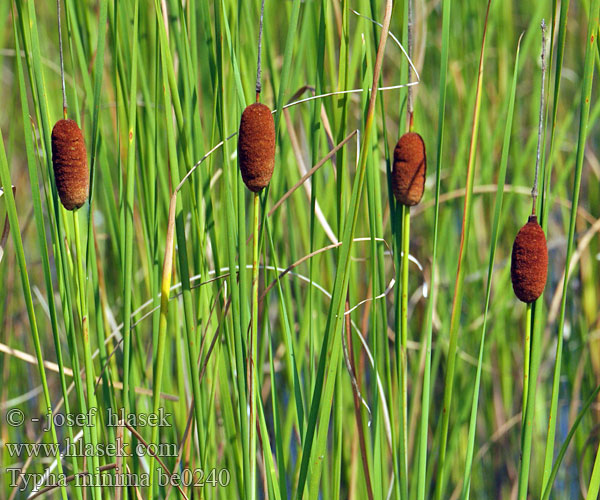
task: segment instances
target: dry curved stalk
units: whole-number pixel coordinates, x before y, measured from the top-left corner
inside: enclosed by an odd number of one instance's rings
[[[40,497],[60,487],[60,485],[53,485],[44,488],[38,491],[27,497],[27,500],[32,500]],[[73,481],[77,478],[89,475],[89,471],[84,471],[77,474],[67,476],[64,481],[68,484]],[[107,465],[100,466],[99,471],[103,472],[115,469],[117,464],[116,463],[106,464]]]
[[[128,424],[126,420],[122,420],[120,423],[124,425],[144,446],[148,452],[159,464],[166,474],[170,477],[173,475],[158,455],[150,448],[148,444],[138,432],[132,427]],[[176,485],[177,488],[185,499],[190,500],[189,499],[181,487],[178,482]],[[171,483],[171,481],[168,482]]]

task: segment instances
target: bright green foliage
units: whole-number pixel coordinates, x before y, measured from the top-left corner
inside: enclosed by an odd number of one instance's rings
[[[262,49],[262,102],[276,112],[277,150],[273,180],[256,201],[238,174],[235,137],[243,107],[254,101],[260,0],[61,0],[68,115],[83,128],[92,178],[90,201],[73,217],[60,205],[52,172],[50,132],[63,113],[55,1],[0,0],[0,248],[0,500],[27,497],[11,485],[11,467],[42,475],[56,457],[45,452],[25,465],[28,452],[14,453],[13,443],[78,441],[106,449],[122,436],[130,456],[63,457],[61,471],[70,476],[99,465],[105,484],[116,483],[115,466],[127,467],[140,483],[152,468],[152,489],[140,486],[141,498],[192,498],[192,486],[165,486],[167,470],[180,473],[180,483],[200,482],[193,498],[348,499],[509,498],[521,479],[521,497],[568,499],[595,497],[600,487],[596,400],[600,377],[600,200],[598,67],[600,63],[599,0],[538,2],[491,1],[482,71],[478,74],[487,1],[414,1],[414,59],[421,81],[414,89],[414,128],[426,141],[429,166],[423,202],[407,211],[396,205],[389,185],[394,144],[406,128],[406,88],[391,88],[407,81],[407,60],[394,39],[387,37],[376,100],[369,106],[382,28],[367,18],[383,23],[386,0],[266,0]],[[549,247],[548,284],[530,313],[512,294],[509,270],[512,241],[529,214],[537,143],[540,83],[540,22],[548,23],[548,66],[538,209]],[[46,433],[33,420],[49,410],[87,415],[90,404],[99,407],[94,426],[57,426]],[[270,215],[277,201],[313,166],[358,128],[358,132]],[[407,40],[407,2],[393,1],[390,30],[397,40]],[[110,487],[87,490],[86,498],[136,499],[136,490]],[[73,480],[41,498],[84,498]],[[143,425],[141,416],[164,410],[166,426]],[[116,423],[115,412],[124,408],[137,435]],[[10,426],[8,411],[21,410],[27,422]],[[171,198],[174,189],[172,239],[166,239]],[[316,95],[343,92],[283,107]],[[161,464],[153,458],[144,442],[157,451]],[[249,336],[254,317],[258,336]],[[11,228],[2,236],[6,215]],[[464,214],[466,234],[460,251]],[[246,365],[251,351],[255,370]]]

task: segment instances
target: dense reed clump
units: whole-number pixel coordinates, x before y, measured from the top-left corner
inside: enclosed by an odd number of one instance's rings
[[[543,230],[537,221],[537,215],[531,215],[528,221],[519,231],[515,239],[512,250],[511,267],[511,278],[514,291],[518,299],[526,303],[534,302],[542,293],[545,287],[547,277],[548,255],[545,235]]]
[[[274,121],[270,109],[264,104],[257,102],[246,107],[242,114],[238,137],[238,157],[242,178],[248,189],[254,192],[258,192],[268,185],[272,176],[275,160],[275,132]]]
[[[52,159],[56,185],[61,202],[67,210],[75,210],[81,207],[89,197],[89,177],[86,148],[82,132],[75,121],[68,119],[61,119],[55,125],[51,133]]]
[[[413,206],[419,203],[423,195],[425,183],[426,165],[426,158],[425,145],[422,138],[418,133],[412,132],[408,132],[400,137],[394,150],[394,158],[392,174],[392,187],[394,195],[397,201],[407,206]]]

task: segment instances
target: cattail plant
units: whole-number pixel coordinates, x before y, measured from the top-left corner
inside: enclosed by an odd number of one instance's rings
[[[399,385],[401,389],[400,428],[400,489],[403,497],[408,497],[408,437],[407,426],[408,388],[407,384],[408,372],[407,348],[408,336],[408,273],[410,241],[410,207],[418,204],[421,200],[424,192],[426,165],[425,145],[421,136],[413,130],[413,111],[412,70],[414,69],[418,81],[418,75],[411,61],[413,42],[413,9],[412,0],[408,1],[407,33],[408,43],[408,79],[407,102],[408,131],[399,138],[394,150],[393,167],[391,173],[391,188],[401,213],[397,219],[401,224],[401,235],[397,230],[397,237],[400,241],[401,257],[399,266],[401,286],[399,306],[397,310],[396,330],[400,333],[400,341],[396,353],[399,358]]]
[[[513,243],[511,265],[511,278],[514,292],[518,299],[527,304],[523,376],[523,415],[521,433],[521,458],[518,482],[518,500],[527,500],[532,441],[533,414],[535,405],[537,376],[539,371],[541,342],[539,329],[534,326],[535,317],[533,303],[540,297],[545,287],[547,275],[548,258],[545,233],[537,221],[536,210],[538,191],[538,176],[544,117],[544,98],[546,63],[545,57],[546,25],[542,19],[541,28],[541,55],[542,71],[537,150],[534,181],[531,193],[532,199],[532,209],[528,221],[519,231]]]
[[[84,353],[84,364],[87,395],[87,408],[98,408],[94,385],[95,377],[89,335],[87,284],[81,240],[78,209],[85,204],[89,195],[89,176],[85,143],[82,132],[76,122],[67,118],[68,109],[65,85],[63,48],[61,31],[60,0],[57,0],[57,13],[63,108],[63,118],[54,125],[51,135],[52,161],[56,185],[60,200],[65,209],[72,211],[74,232],[73,236],[76,252],[75,279],[77,283],[79,315],[79,325]],[[101,491],[95,474],[99,474],[100,466],[99,456],[92,455],[90,462],[94,473],[92,481],[94,498],[101,498]],[[96,427],[96,415],[91,415],[89,425],[89,437],[91,446],[96,449],[98,445],[98,431]],[[81,405],[83,411],[86,402],[82,400]]]
[[[242,178],[248,189],[254,193],[253,216],[252,294],[252,312],[250,330],[250,337],[247,342],[248,352],[246,363],[246,371],[249,403],[248,426],[248,448],[246,485],[252,500],[256,499],[257,487],[256,456],[257,440],[256,430],[257,424],[257,398],[259,397],[257,383],[258,375],[255,367],[258,353],[258,286],[259,238],[259,218],[260,192],[269,185],[273,173],[275,158],[275,129],[274,122],[270,109],[265,105],[259,102],[261,90],[261,52],[264,10],[264,0],[261,3],[258,43],[258,51],[256,85],[256,102],[246,107],[242,114],[238,135],[238,159]]]

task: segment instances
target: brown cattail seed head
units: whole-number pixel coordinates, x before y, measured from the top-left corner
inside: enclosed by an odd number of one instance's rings
[[[88,198],[89,190],[89,177],[85,144],[82,132],[75,121],[67,119],[57,121],[53,129],[51,136],[53,169],[58,193],[63,206],[68,210],[75,210],[82,206]]]
[[[274,121],[270,109],[265,105],[257,102],[246,107],[242,114],[238,137],[238,159],[242,177],[245,184],[252,192],[258,192],[268,185],[272,176],[275,160],[275,132]]]
[[[511,278],[514,291],[518,299],[526,303],[534,302],[543,292],[547,278],[548,257],[545,233],[538,223],[536,215],[531,215],[527,223],[521,228],[516,237],[512,248],[511,271]]]
[[[394,160],[392,174],[392,187],[394,195],[397,201],[407,206],[413,206],[419,203],[423,195],[425,182],[426,166],[426,158],[425,145],[421,136],[417,133],[409,132],[400,137],[394,150]]]

